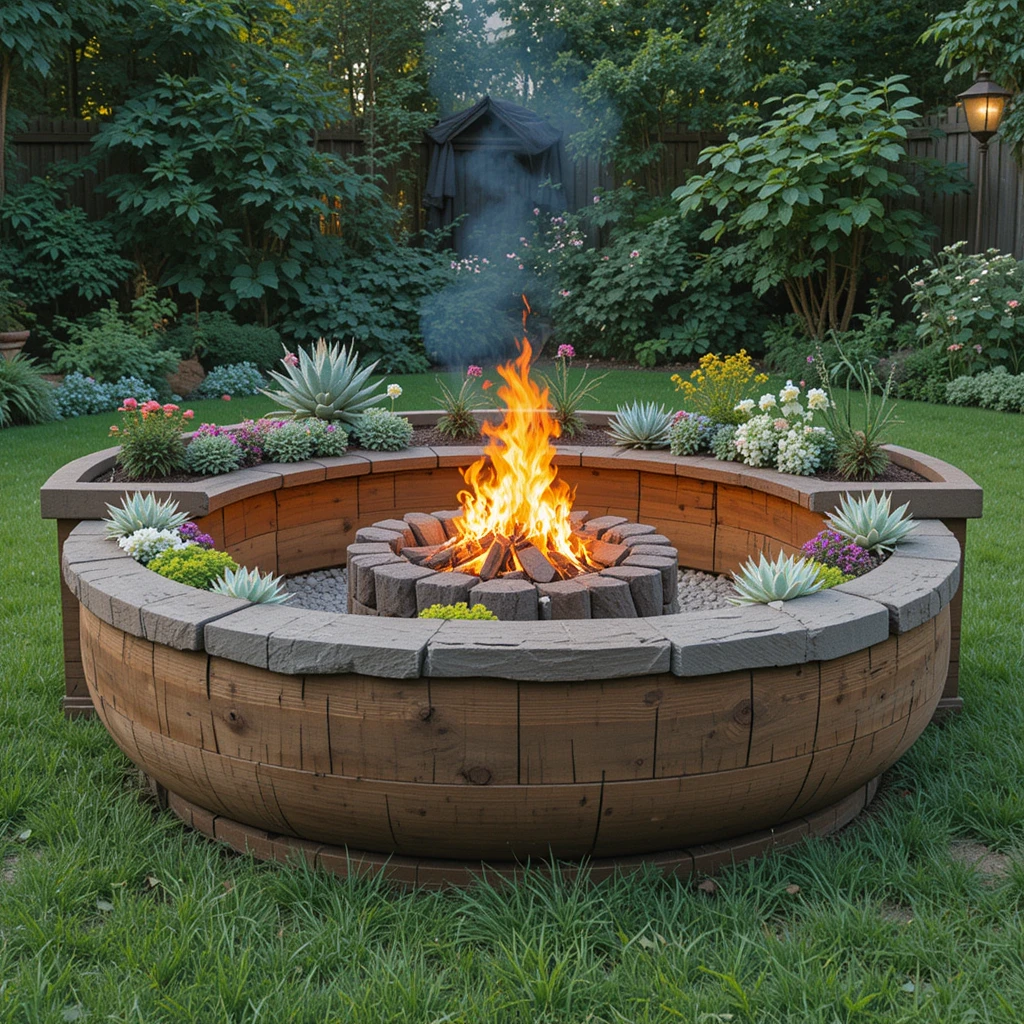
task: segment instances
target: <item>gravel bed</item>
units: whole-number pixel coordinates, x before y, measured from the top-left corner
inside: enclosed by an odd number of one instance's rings
[[[347,601],[347,569],[335,568],[286,577],[283,583],[286,591],[295,596],[288,602],[291,606],[312,610],[332,612],[345,612]],[[727,599],[734,593],[730,578],[692,570],[679,570],[679,600],[681,613],[730,607]]]

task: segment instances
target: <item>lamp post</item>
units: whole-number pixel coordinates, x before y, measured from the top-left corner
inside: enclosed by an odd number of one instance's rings
[[[979,142],[979,160],[977,194],[977,209],[974,246],[977,252],[981,252],[982,215],[987,164],[988,142],[997,132],[1007,104],[1012,94],[991,80],[990,73],[982,70],[973,85],[957,96],[958,102],[963,106],[970,134]]]

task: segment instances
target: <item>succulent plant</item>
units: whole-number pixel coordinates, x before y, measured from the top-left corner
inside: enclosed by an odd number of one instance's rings
[[[635,401],[629,406],[619,406],[614,417],[609,421],[607,430],[615,444],[623,447],[644,449],[667,448],[669,444],[669,437],[672,415],[661,405],[651,402],[642,403]]]
[[[150,494],[136,493],[132,495],[125,494],[120,508],[106,504],[110,517],[102,521],[106,524],[106,535],[111,538],[126,537],[141,529],[149,527],[158,530],[175,530],[189,519],[188,512],[178,512],[178,503],[170,499],[163,501]]]
[[[683,411],[676,414],[671,424],[669,432],[669,447],[672,455],[677,456],[694,455],[702,451],[708,450],[719,428],[710,418],[701,414]]]
[[[264,460],[270,462],[291,463],[311,459],[314,451],[314,438],[312,430],[305,423],[293,422],[273,428],[264,435],[262,446]]]
[[[781,552],[774,561],[769,561],[762,552],[756,565],[751,557],[732,578],[738,597],[729,599],[731,603],[739,605],[789,600],[814,593],[821,589],[822,585],[817,564],[805,558],[796,559]]]
[[[330,424],[318,419],[307,420],[307,424],[313,445],[313,456],[318,457],[331,457],[344,455],[348,445],[348,433],[341,424]]]
[[[271,371],[269,376],[280,385],[281,390],[265,390],[261,392],[286,407],[269,415],[303,419],[313,417],[327,421],[342,422],[355,426],[363,412],[386,397],[384,393],[374,394],[383,381],[364,386],[378,362],[360,369],[358,357],[354,350],[336,344],[332,345],[321,339],[312,352],[301,348],[296,357],[283,364],[285,372]]]
[[[891,495],[884,493],[879,495],[873,490],[863,497],[855,498],[848,493],[842,500],[838,511],[827,513],[831,528],[857,545],[873,553],[888,553],[915,528],[915,524],[907,513],[908,503],[891,512]]]
[[[191,472],[204,475],[217,475],[229,472],[239,468],[244,452],[231,434],[220,434],[218,435],[203,435],[193,438],[186,449],[186,466]]]
[[[385,409],[370,409],[362,416],[357,431],[360,443],[366,449],[378,451],[397,451],[408,447],[412,439],[413,427],[408,420]]]
[[[182,549],[166,549],[148,563],[148,568],[167,578],[198,589],[207,589],[227,571],[238,569],[237,563],[227,553],[206,548],[193,543]]]
[[[274,577],[272,573],[260,574],[258,567],[250,571],[243,568],[234,569],[226,568],[222,576],[211,583],[210,590],[216,593],[256,603],[278,604],[288,601],[292,595],[283,591],[280,577]]]

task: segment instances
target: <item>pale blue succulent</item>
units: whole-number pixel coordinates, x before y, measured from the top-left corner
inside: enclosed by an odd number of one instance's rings
[[[667,411],[664,406],[651,402],[634,402],[629,406],[619,406],[614,417],[608,422],[607,431],[616,445],[629,448],[648,449],[668,448],[673,414]]]
[[[772,562],[762,552],[756,565],[751,557],[732,578],[738,596],[729,600],[733,604],[762,604],[790,600],[817,592],[823,587],[816,562],[803,558],[796,558],[782,553]]]
[[[895,549],[896,544],[910,533],[916,526],[907,512],[909,503],[903,505],[895,511],[891,511],[891,495],[882,492],[880,496],[873,490],[863,497],[855,498],[848,493],[842,500],[838,511],[827,513],[832,529],[856,544],[872,553],[888,553]]]
[[[250,571],[241,567],[236,570],[225,569],[223,576],[212,583],[210,588],[212,592],[256,603],[278,604],[288,601],[292,595],[284,592],[281,583],[281,577],[274,577],[272,573],[261,574],[257,568]]]
[[[107,504],[106,508],[110,514],[109,518],[103,520],[106,527],[106,536],[114,539],[129,536],[141,529],[150,528],[157,530],[175,530],[189,520],[189,514],[178,512],[178,503],[172,499],[160,500],[151,493],[136,492],[132,495],[125,494],[120,508]]]

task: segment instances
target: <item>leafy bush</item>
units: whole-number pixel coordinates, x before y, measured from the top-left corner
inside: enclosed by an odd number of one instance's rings
[[[921,266],[912,268],[905,277],[911,287],[906,301],[911,302],[918,321],[917,334],[919,342],[951,354],[966,353],[983,365],[1007,365],[1017,374],[1024,363],[1024,263],[993,248],[980,255],[966,252],[966,242],[958,242],[941,250],[934,259],[922,260]]]
[[[158,555],[148,563],[148,567],[164,577],[197,589],[209,589],[214,582],[224,574],[225,570],[236,570],[239,566],[227,553],[202,547],[195,544],[189,544],[186,548],[167,550]]]
[[[41,369],[32,358],[17,353],[11,360],[0,357],[0,428],[16,425],[34,425],[52,420],[58,415],[54,400],[54,387],[43,378]]]
[[[348,433],[340,424],[330,423],[317,419],[309,419],[303,422],[311,437],[314,457],[337,457],[345,454],[348,444]]]
[[[28,329],[36,317],[28,310],[26,301],[14,288],[11,281],[7,279],[0,279],[0,332],[21,332]]]
[[[479,603],[469,606],[465,601],[449,605],[435,604],[419,612],[419,618],[430,619],[459,620],[480,620],[497,621],[498,617],[484,605]]]
[[[946,385],[945,396],[947,402],[954,405],[967,406],[979,406],[984,408],[1010,412],[1024,412],[1024,374],[1010,375],[1003,366],[973,377],[965,376],[957,378]]]
[[[189,471],[203,475],[218,475],[234,471],[239,468],[242,456],[241,448],[231,434],[221,434],[216,436],[202,435],[193,438],[186,448],[186,464]]]
[[[257,366],[251,362],[241,362],[214,367],[191,396],[198,398],[215,398],[227,394],[233,396],[246,396],[259,394],[266,381]]]
[[[850,581],[856,577],[845,574],[838,568],[814,562],[817,572],[817,576],[821,590],[826,590]]]
[[[282,348],[281,336],[277,330],[259,325],[238,323],[225,311],[213,311],[187,316],[164,335],[164,346],[174,350],[184,359],[196,353],[205,368],[212,372],[217,368],[246,362],[253,365],[263,372],[278,366]]]
[[[111,426],[111,435],[120,443],[119,462],[131,480],[143,480],[166,476],[182,471],[186,465],[186,453],[182,432],[187,428],[185,422],[193,417],[190,409],[183,413],[174,404],[162,406],[156,400],[140,404],[132,397],[118,410],[123,412],[121,427]]]
[[[710,449],[714,457],[722,461],[738,461],[741,455],[735,444],[735,439],[738,427],[734,424],[722,424],[714,434],[710,443]]]
[[[723,358],[717,354],[707,354],[701,358],[697,369],[692,371],[688,381],[676,374],[670,378],[677,391],[682,391],[686,399],[695,409],[715,422],[738,424],[746,418],[747,413],[739,409],[740,404],[746,399],[753,385],[767,382],[768,375],[757,373],[746,350],[742,349],[737,353]]]
[[[671,454],[675,456],[693,455],[710,449],[712,441],[720,429],[720,425],[716,424],[705,415],[681,411],[674,417],[669,433],[669,446]]]
[[[386,409],[374,408],[364,413],[355,429],[360,443],[367,450],[384,451],[397,451],[408,447],[411,442],[413,434],[412,424],[405,418]]]
[[[159,529],[155,527],[143,527],[128,535],[119,537],[117,541],[118,545],[135,560],[146,565],[164,552],[183,550],[191,544],[182,537],[177,529]]]
[[[118,408],[127,397],[134,397],[141,401],[155,400],[158,396],[157,390],[136,377],[122,377],[114,383],[101,383],[76,371],[66,375],[54,392],[54,400],[59,413],[64,419],[110,411]]]
[[[935,346],[922,349],[905,349],[894,352],[879,361],[876,373],[881,379],[892,379],[894,392],[902,399],[939,403],[945,400],[946,388],[950,380],[948,360],[945,353]]]
[[[267,462],[292,463],[310,459],[313,455],[313,438],[306,424],[302,421],[285,423],[267,432],[263,439],[263,457]]]

